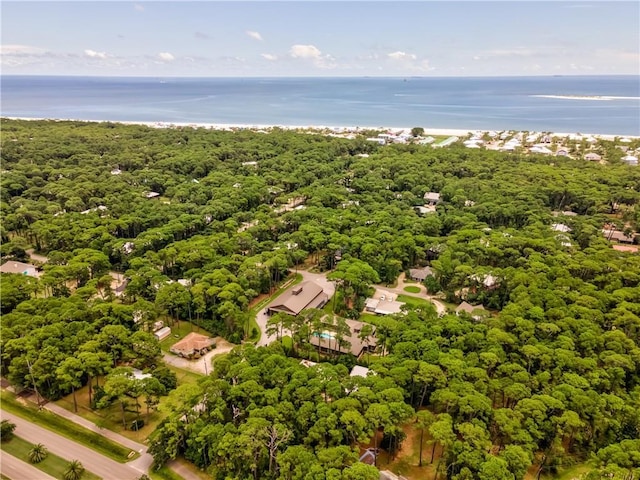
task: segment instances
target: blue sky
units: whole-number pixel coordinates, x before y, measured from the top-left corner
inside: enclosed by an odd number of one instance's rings
[[[0,63],[3,74],[191,76],[457,76],[582,74],[640,74],[640,2],[482,1],[387,2],[383,1],[286,1],[211,1],[189,2],[164,1],[40,2],[2,0]]]

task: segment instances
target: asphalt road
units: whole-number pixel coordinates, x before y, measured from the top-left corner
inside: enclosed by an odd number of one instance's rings
[[[79,460],[85,468],[106,480],[135,480],[140,476],[140,472],[124,464],[119,463],[104,456],[84,446],[59,435],[53,432],[38,426],[3,410],[0,418],[9,420],[17,426],[15,433],[27,441],[34,443],[43,443],[50,452],[68,460]],[[42,476],[34,477],[16,477],[16,480],[37,478],[39,480]]]
[[[56,479],[31,465],[1,450],[0,455],[0,470],[2,474],[12,480],[56,480]]]

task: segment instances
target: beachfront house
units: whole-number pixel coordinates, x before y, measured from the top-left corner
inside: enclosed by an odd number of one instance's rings
[[[621,160],[629,165],[633,166],[637,166],[638,164],[638,157],[637,157],[633,155],[628,155],[624,157]]]
[[[603,158],[600,155],[594,152],[588,152],[584,157],[585,160],[590,161],[599,161]]]

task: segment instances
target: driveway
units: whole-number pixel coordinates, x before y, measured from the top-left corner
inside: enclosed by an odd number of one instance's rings
[[[328,295],[329,299],[334,295],[335,289],[334,283],[326,279],[326,273],[314,273],[303,270],[298,271],[302,276],[304,281],[313,281],[322,287],[324,292]],[[265,346],[277,340],[275,335],[268,336],[266,330],[267,322],[269,318],[266,311],[269,304],[257,313],[256,320],[261,332],[260,338],[256,345],[259,346]],[[282,334],[285,336],[290,335],[289,330],[284,330]]]
[[[386,297],[390,295],[395,299],[400,294],[425,299],[431,302],[436,309],[438,316],[442,316],[446,314],[447,310],[446,306],[432,295],[428,295],[426,291],[426,287],[422,284],[414,282],[406,282],[405,277],[405,273],[402,273],[398,279],[396,287],[383,287],[376,285],[375,287],[376,291],[375,295],[378,299],[382,294]],[[406,286],[418,287],[421,291],[418,293],[411,293],[404,290]]]
[[[15,434],[31,443],[43,443],[50,452],[67,460],[79,460],[85,468],[106,480],[135,480],[140,476],[140,472],[126,464],[122,464],[108,458],[82,445],[25,420],[2,409],[1,417],[10,421],[16,425]],[[42,478],[42,476],[34,477],[14,477],[17,478]]]

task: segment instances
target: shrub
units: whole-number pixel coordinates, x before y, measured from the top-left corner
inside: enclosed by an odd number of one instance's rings
[[[7,420],[2,420],[0,427],[0,440],[4,442],[10,440],[14,435],[14,431],[17,425]]]

